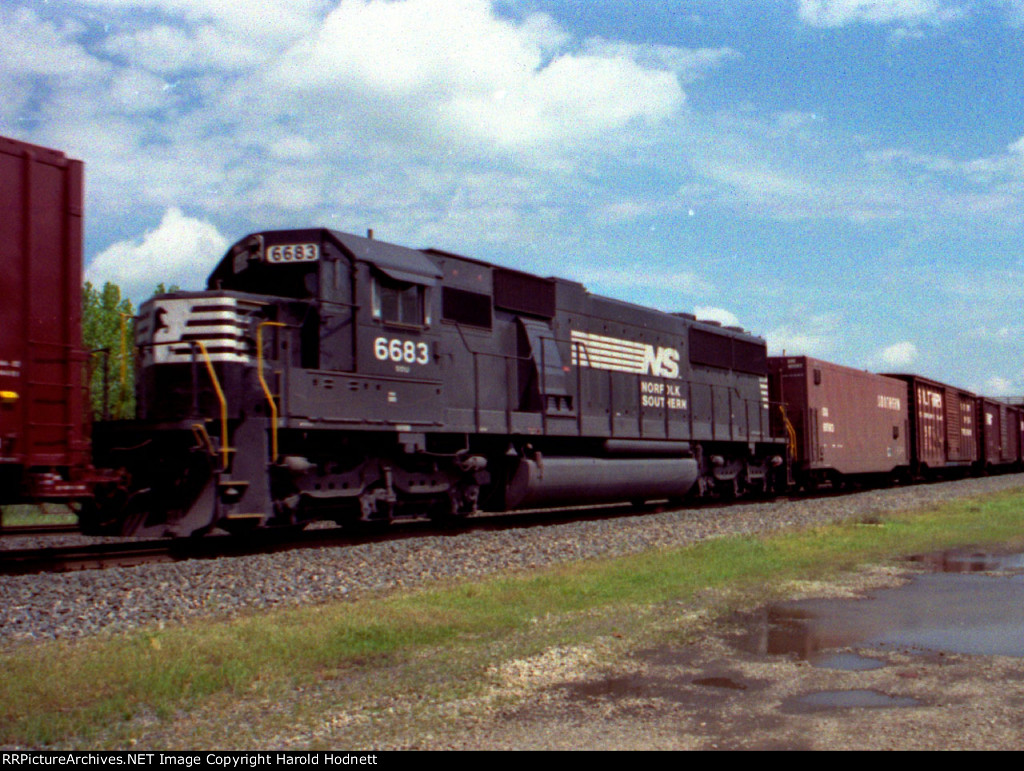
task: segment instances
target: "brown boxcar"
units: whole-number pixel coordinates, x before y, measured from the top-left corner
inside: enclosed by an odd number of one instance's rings
[[[60,152],[0,137],[0,503],[22,500],[75,497],[85,490],[72,480],[89,459],[83,371],[86,356],[81,345],[81,307],[83,164]]]
[[[1021,409],[1003,402],[980,396],[977,401],[977,411],[980,422],[980,429],[978,433],[978,463],[984,469],[1013,465],[1021,460]]]
[[[953,386],[910,374],[886,375],[904,381],[909,387],[908,397],[911,414],[910,435],[912,468],[915,474],[939,473],[966,470],[978,461],[977,416],[977,397],[971,393]]]
[[[1016,442],[1016,448],[1018,461],[1024,465],[1024,405],[1020,404],[1013,404],[1016,414],[1017,419],[1015,424],[1011,424],[1010,431],[1011,443]]]
[[[769,357],[771,400],[783,406],[795,441],[794,471],[797,481],[811,484],[843,477],[866,475],[891,475],[907,469],[909,462],[908,429],[909,414],[907,383],[871,373],[803,356]],[[781,416],[776,405],[776,417]]]

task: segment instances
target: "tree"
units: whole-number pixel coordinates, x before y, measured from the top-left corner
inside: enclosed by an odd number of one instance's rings
[[[90,353],[90,400],[93,417],[98,419],[135,417],[134,315],[135,310],[130,299],[122,297],[120,287],[108,281],[100,291],[87,281],[83,288],[83,344]]]

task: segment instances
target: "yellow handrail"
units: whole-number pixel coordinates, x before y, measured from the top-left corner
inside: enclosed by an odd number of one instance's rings
[[[778,405],[788,437],[788,444],[791,458],[795,461],[799,459],[797,457],[798,445],[797,436],[795,428],[789,419],[784,405]]]
[[[200,423],[195,423],[192,427],[193,434],[197,443],[197,448],[204,448],[211,456],[215,456],[216,452],[213,447],[211,440],[204,424]]]
[[[223,457],[223,470],[227,471],[229,467],[229,458],[230,450],[228,446],[227,409],[226,400],[222,389],[220,385],[206,347],[203,341],[195,341],[199,347],[204,359],[209,374],[211,378],[220,407],[221,420],[221,450]]]
[[[258,378],[270,407],[271,417],[271,440],[272,462],[276,462],[278,457],[278,412],[276,403],[266,381],[263,370],[263,330],[264,326],[284,327],[288,325],[280,322],[264,321],[259,324],[257,331],[257,346]]]

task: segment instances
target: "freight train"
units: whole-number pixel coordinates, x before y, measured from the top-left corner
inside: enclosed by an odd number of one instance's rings
[[[83,530],[193,535],[213,529],[289,528],[326,518],[344,524],[385,523],[412,516],[456,521],[476,512],[577,503],[713,496],[730,498],[855,479],[910,479],[930,473],[1020,466],[1022,411],[914,376],[874,376],[803,357],[768,358],[764,340],[738,329],[594,295],[577,282],[543,277],[434,249],[414,249],[322,228],[253,233],[232,246],[211,274],[205,290],[157,295],[143,304],[135,323],[137,417],[92,425],[92,457],[85,458],[80,341],[73,283],[80,277],[80,170],[67,163],[51,176],[65,184],[48,220],[72,225],[40,255],[35,235],[18,231],[0,240],[17,245],[0,253],[3,294],[20,291],[31,325],[0,327],[0,500],[77,499]],[[1,168],[4,211],[40,209],[25,203],[37,171],[62,159],[8,140],[2,148],[14,161]],[[34,305],[50,278],[35,271],[41,263],[64,275],[61,295]],[[64,359],[59,393],[33,374],[52,358]],[[34,439],[45,427],[60,453],[33,454]],[[37,344],[50,326],[60,326],[59,356]],[[63,409],[68,416],[57,427],[38,417],[42,404]]]

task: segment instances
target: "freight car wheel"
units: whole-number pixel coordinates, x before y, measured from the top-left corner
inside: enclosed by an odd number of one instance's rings
[[[91,499],[83,502],[74,510],[78,520],[79,529],[82,534],[90,536],[116,535],[116,522],[110,517],[102,514],[95,500]]]
[[[120,484],[97,486],[93,497],[82,502],[75,512],[78,518],[79,528],[84,535],[101,536],[120,535],[121,531],[122,515],[130,493]]]

